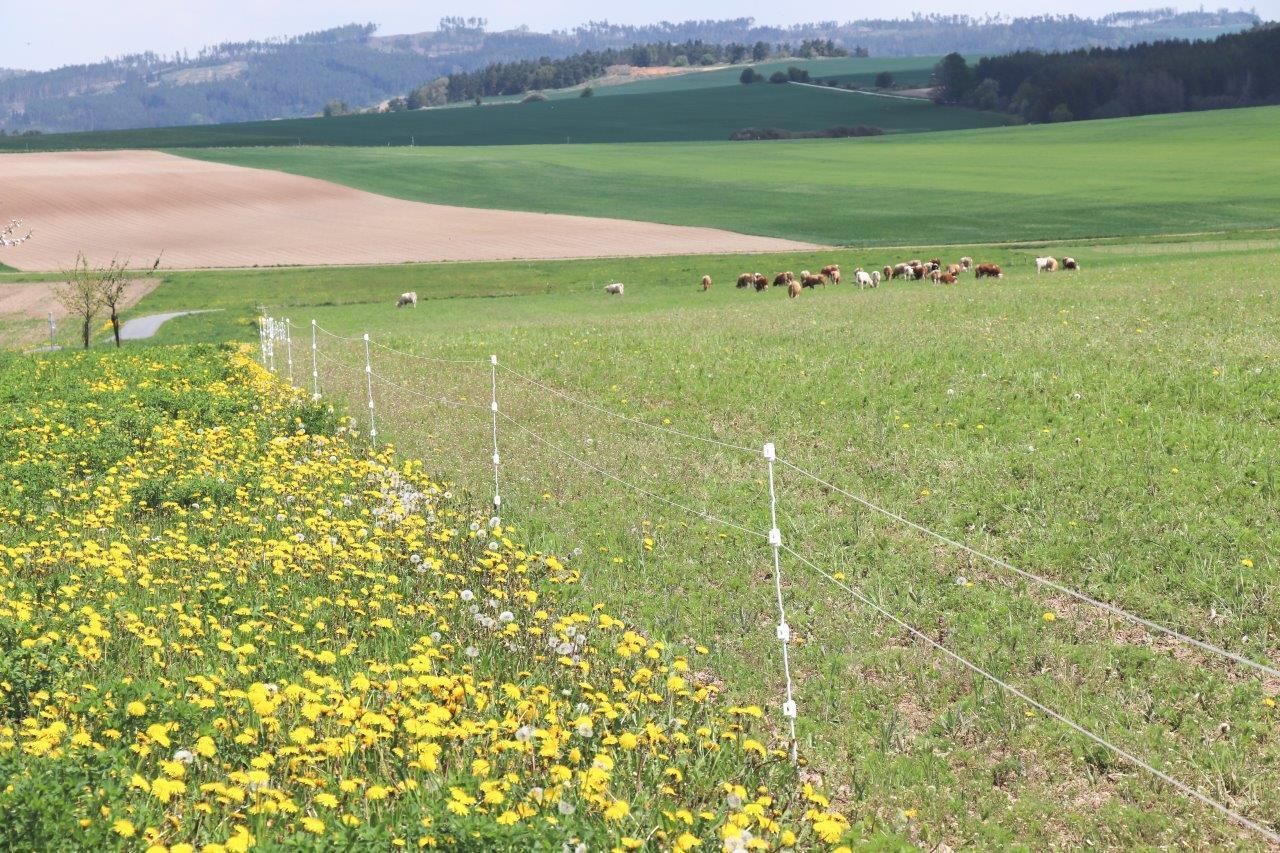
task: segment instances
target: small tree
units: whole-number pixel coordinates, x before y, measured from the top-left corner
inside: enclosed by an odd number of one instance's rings
[[[963,56],[953,51],[936,64],[933,72],[934,100],[941,103],[959,103],[974,86],[973,76]]]
[[[54,289],[55,298],[73,316],[78,318],[81,323],[83,348],[87,350],[90,345],[93,320],[102,307],[102,296],[99,284],[99,271],[91,268],[83,253],[79,253],[72,271],[64,271],[65,282]]]
[[[775,84],[783,84],[789,82],[789,78],[786,72],[780,70],[775,72],[769,77],[769,82]]]
[[[758,75],[754,68],[750,67],[746,67],[740,75],[740,83],[747,85],[754,83]]]
[[[352,111],[345,102],[340,100],[332,100],[327,102],[323,110],[323,116],[328,117],[343,116],[348,114]]]
[[[895,81],[891,72],[883,71],[877,74],[874,79],[874,85],[878,88],[885,89],[893,87]]]
[[[588,86],[581,90],[580,97],[585,98],[593,97],[594,93],[593,87]]]
[[[108,267],[98,271],[98,287],[102,305],[108,310],[115,343],[118,349],[121,345],[118,311],[125,297],[127,288],[132,282],[128,272],[129,261],[121,263],[114,258]],[[158,269],[162,257],[157,257],[152,267],[141,276],[151,277]]]

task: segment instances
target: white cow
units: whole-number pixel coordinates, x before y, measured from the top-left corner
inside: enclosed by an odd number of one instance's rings
[[[416,292],[406,292],[401,294],[397,301],[396,306],[398,308],[406,305],[410,305],[416,308],[417,302],[417,297]]]
[[[607,284],[604,288],[604,290],[607,294],[620,296],[624,295],[624,284],[619,282]]]
[[[882,276],[880,271],[872,271],[870,275],[872,282],[872,287],[878,287],[878,284],[882,281]]]
[[[1037,273],[1048,272],[1052,272],[1056,271],[1058,264],[1055,258],[1051,257],[1036,257],[1036,263]]]
[[[872,277],[865,271],[859,268],[855,272],[855,280],[860,289],[868,287],[875,287],[876,283]]]

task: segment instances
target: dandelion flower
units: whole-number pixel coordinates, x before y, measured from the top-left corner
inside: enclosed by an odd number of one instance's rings
[[[1056,620],[1056,616],[1053,612],[1047,611],[1042,614],[1043,621],[1048,622],[1052,622]]]

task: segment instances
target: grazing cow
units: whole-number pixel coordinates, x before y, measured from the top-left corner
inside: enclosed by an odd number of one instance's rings
[[[957,282],[956,274],[948,272],[939,274],[938,282],[942,284],[953,285]]]
[[[937,258],[934,258],[929,261],[929,264],[935,268],[941,268],[942,264],[941,260]]]
[[[1037,273],[1048,272],[1056,272],[1058,265],[1057,259],[1051,257],[1037,257],[1035,260],[1036,263]]]
[[[776,275],[773,280],[773,286],[781,286],[789,284],[794,278],[794,274],[789,271],[785,272],[782,272]]]
[[[928,272],[928,276],[933,283],[938,284],[943,274],[936,268],[932,269]]]
[[[965,256],[960,258],[960,265],[965,272],[972,268],[973,264],[972,257]]]
[[[999,279],[1002,278],[1002,271],[999,265],[991,263],[986,263],[982,264],[978,264],[975,270],[975,278],[992,277]]]
[[[616,282],[608,284],[604,287],[604,291],[608,294],[621,296],[624,295],[624,284]]]
[[[871,276],[860,268],[855,271],[855,280],[859,288],[862,289],[868,287],[875,287],[876,285]]]
[[[825,286],[826,280],[824,276],[820,273],[816,274],[812,274],[807,271],[802,271],[800,279],[800,283],[802,287],[815,288],[819,285]]]
[[[912,274],[915,280],[920,280],[925,276],[926,268],[922,265],[917,264],[911,267]]]
[[[416,292],[405,292],[400,295],[395,306],[398,308],[406,305],[410,305],[416,308],[417,302],[417,297]]]
[[[1062,260],[1062,267],[1066,270],[1079,270],[1079,263],[1072,257],[1064,257]]]
[[[758,272],[754,274],[752,281],[758,290],[765,290],[769,285],[769,279],[763,274]]]
[[[926,274],[931,274],[941,269],[941,263],[932,260],[924,265],[924,267]]]
[[[962,272],[963,268],[960,264],[949,264],[946,269],[946,273],[954,276],[958,275]]]
[[[873,270],[870,275],[872,280],[872,287],[878,287],[878,284],[881,282],[882,278],[881,272]]]
[[[829,278],[833,284],[838,285],[841,280],[839,264],[832,264],[823,267],[821,273]]]
[[[883,278],[886,280],[891,280],[894,276],[894,268],[888,265],[883,267],[882,272]]]
[[[900,263],[893,268],[893,278],[903,278],[914,277],[914,271],[910,264]]]
[[[754,284],[755,278],[752,273],[743,273],[738,277],[736,287],[739,288],[746,288]]]
[[[788,284],[788,298],[795,298],[799,296],[801,292],[801,283],[793,279]]]
[[[710,289],[712,285],[712,279],[710,275],[704,275],[701,279],[701,287],[704,292]]]

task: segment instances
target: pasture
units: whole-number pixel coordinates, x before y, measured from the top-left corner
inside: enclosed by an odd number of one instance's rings
[[[511,145],[727,140],[734,131],[747,127],[773,127],[799,131],[839,126],[874,125],[891,134],[998,126],[1004,123],[1002,116],[967,109],[937,106],[925,101],[906,101],[830,92],[803,86],[765,84],[739,85],[710,88],[691,88],[631,95],[625,98],[578,98],[532,103],[248,123],[65,134],[0,139],[0,151],[82,150],[132,148],[202,148],[218,146],[372,146],[377,147]]]
[[[673,224],[707,226],[833,245],[915,245],[1215,231],[1275,226],[1280,203],[1280,106],[1117,120],[864,139],[638,145],[465,147],[420,149],[249,149],[183,150],[189,156],[316,177],[399,198],[481,207],[626,218]],[[808,88],[816,96],[837,101],[876,101],[913,106],[908,102]],[[1231,156],[1222,156],[1228,138]]]
[[[1280,259],[1274,231],[1189,240],[1081,241],[1053,247],[1082,261],[1080,274],[1035,275],[1032,260],[1042,246],[850,250],[800,255],[173,274],[138,310],[218,304],[235,310],[171,322],[159,340],[254,338],[254,301],[295,322],[294,367],[298,385],[310,383],[308,320],[321,324],[318,353],[321,390],[365,421],[362,331],[371,332],[379,433],[480,503],[492,497],[489,366],[431,362],[498,357],[503,517],[536,545],[576,554],[583,596],[660,635],[705,642],[709,670],[776,714],[782,690],[769,550],[755,535],[702,518],[695,510],[758,532],[769,526],[764,462],[757,454],[680,438],[603,412],[752,449],[770,439],[786,461],[920,524],[1127,610],[1260,661],[1280,661],[1280,601],[1275,597],[1277,490],[1272,453],[1280,387],[1277,295],[1266,274]],[[1258,840],[940,657],[784,552],[782,564],[802,750],[853,819],[926,845],[1246,845]],[[1274,828],[1280,788],[1280,685],[1024,581],[869,511],[786,466],[778,471],[780,526],[787,546],[947,646],[1183,781]],[[732,288],[738,271],[863,266],[961,252],[1005,266],[1004,280],[943,287],[914,283],[808,291],[799,299]],[[614,278],[628,283],[625,298],[605,298],[598,285]],[[392,309],[395,293],[417,290],[419,308]],[[702,273],[716,278],[709,294],[696,287]],[[645,489],[643,496],[598,470]]]

